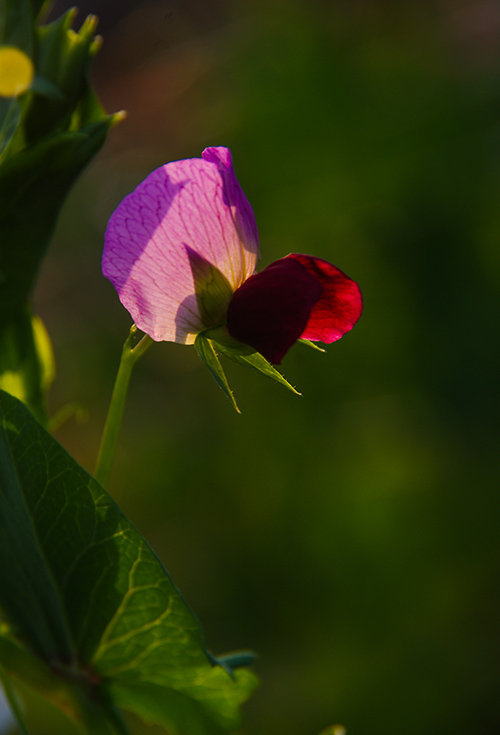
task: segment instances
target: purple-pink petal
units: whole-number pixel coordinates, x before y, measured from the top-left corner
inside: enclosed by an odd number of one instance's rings
[[[121,202],[111,217],[106,232],[102,266],[103,274],[113,283],[123,304],[138,327],[154,339],[190,344],[204,327],[199,311],[189,253],[195,252],[221,272],[235,291],[253,273],[258,256],[258,236],[253,212],[234,174],[229,149],[220,147],[205,149],[203,157],[176,161],[156,169]]]

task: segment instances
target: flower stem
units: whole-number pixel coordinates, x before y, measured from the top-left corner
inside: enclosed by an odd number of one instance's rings
[[[95,471],[95,478],[103,487],[107,483],[110,473],[124,410],[125,402],[132,369],[138,358],[146,351],[153,341],[149,336],[143,335],[141,339],[137,342],[137,327],[133,324],[123,347],[121,359],[115,382],[108,412],[101,440]]]

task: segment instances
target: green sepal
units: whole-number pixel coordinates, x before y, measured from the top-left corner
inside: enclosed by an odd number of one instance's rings
[[[271,379],[297,395],[302,395],[264,356],[252,347],[244,344],[232,338],[225,327],[219,327],[202,333],[213,342],[216,350],[233,361],[246,367],[251,368]]]
[[[233,289],[225,275],[215,266],[187,245],[186,248],[193,277],[198,307],[204,326],[209,327],[222,323],[227,313],[229,304],[233,295]]]
[[[213,340],[207,337],[205,332],[201,332],[197,337],[194,344],[197,353],[202,361],[210,371],[217,384],[229,399],[237,413],[241,413],[232,390],[219,360],[218,355]]]
[[[326,352],[326,350],[310,340],[301,338],[297,341],[317,351],[324,353]]]

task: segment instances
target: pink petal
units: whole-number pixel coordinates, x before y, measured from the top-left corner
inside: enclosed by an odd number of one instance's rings
[[[361,293],[358,285],[340,270],[325,260],[306,255],[292,254],[286,257],[300,263],[322,286],[322,295],[312,308],[307,325],[300,336],[305,339],[327,343],[331,343],[339,339],[354,326],[361,314],[363,305]]]
[[[250,277],[234,294],[229,306],[227,317],[227,327],[230,334],[236,339],[253,347],[271,362],[276,364],[280,363],[285,353],[302,334],[308,322],[312,310],[322,294],[322,288],[316,277],[294,259],[287,257],[274,262],[262,271]]]
[[[121,202],[111,217],[106,231],[102,265],[103,274],[113,283],[123,304],[138,327],[154,339],[190,344],[204,327],[198,307],[189,253],[195,253],[220,271],[228,280],[232,288],[236,289],[253,273],[258,255],[258,236],[253,212],[234,174],[229,150],[221,147],[205,149],[203,157],[176,161],[156,169]]]
[[[224,190],[224,201],[231,209],[234,223],[242,243],[255,243],[256,251],[258,256],[258,237],[257,228],[253,212],[234,174],[231,152],[227,147],[208,147],[202,153],[203,160],[215,163],[218,167],[223,180]],[[252,269],[249,274],[255,270],[255,258]]]

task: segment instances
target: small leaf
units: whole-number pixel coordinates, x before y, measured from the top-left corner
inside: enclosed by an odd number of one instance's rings
[[[6,623],[0,623],[0,663],[8,672],[34,687],[80,720],[95,704],[111,713],[113,705],[121,706],[178,735],[218,735],[239,726],[239,707],[255,687],[256,679],[246,668],[229,673],[206,652],[201,627],[155,554],[107,494],[34,419],[20,402],[0,390],[0,607]],[[87,731],[99,733],[95,726]]]
[[[200,358],[209,370],[216,382],[231,402],[236,412],[241,413],[236,401],[232,390],[219,360],[213,341],[205,336],[205,333],[200,333],[195,340],[195,348]]]

